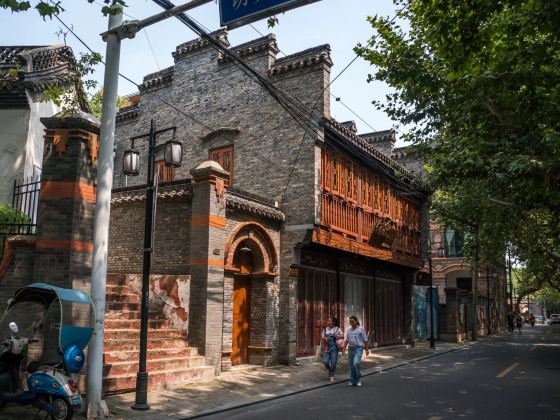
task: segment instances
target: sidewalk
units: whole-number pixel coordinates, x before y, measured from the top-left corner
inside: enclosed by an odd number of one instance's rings
[[[347,358],[340,356],[338,365],[337,382],[328,382],[326,372],[322,364],[314,363],[304,360],[297,365],[287,366],[234,368],[231,372],[226,372],[209,383],[188,385],[172,389],[149,391],[149,403],[152,409],[143,413],[129,408],[134,402],[134,392],[107,397],[106,401],[115,420],[128,419],[147,419],[154,420],[195,418],[226,410],[299,393],[347,381]],[[435,350],[430,350],[426,342],[422,342],[413,349],[408,349],[404,346],[375,349],[362,359],[362,371],[365,378],[363,383],[367,385],[367,376],[375,373],[411,363],[426,358],[436,356],[470,345],[438,342]],[[24,407],[8,407],[0,412],[0,419],[32,418],[36,410]]]
[[[113,415],[118,419],[149,418],[154,420],[174,418],[180,419],[197,417],[284,396],[290,395],[334,384],[328,381],[326,372],[321,363],[303,363],[298,365],[263,368],[259,367],[239,369],[224,373],[211,382],[204,384],[194,384],[171,390],[154,391],[148,394],[151,408],[148,412],[139,412],[129,409],[134,402],[134,394],[125,394],[109,397],[107,403]],[[398,346],[373,350],[368,357],[362,358],[362,371],[365,376],[454,350],[465,346],[452,343],[437,343],[437,350],[430,350],[425,342],[413,349],[408,349],[404,346]],[[347,381],[347,357],[340,357],[338,366],[337,383]],[[363,383],[368,383],[366,377]]]

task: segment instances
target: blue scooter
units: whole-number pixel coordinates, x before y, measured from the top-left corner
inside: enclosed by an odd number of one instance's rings
[[[8,301],[8,306],[4,315],[0,321],[0,335],[5,339],[0,348],[0,409],[9,403],[32,406],[47,413],[54,420],[70,420],[74,413],[82,411],[82,398],[79,391],[77,375],[85,363],[84,349],[87,345],[93,333],[94,314],[92,299],[85,293],[78,290],[65,289],[43,283],[35,283],[16,291],[14,297]],[[25,383],[21,385],[20,372],[21,365],[26,366],[24,374],[26,378]],[[50,328],[45,332],[41,332],[44,321],[50,321]],[[38,354],[42,356],[28,364],[22,362]],[[32,343],[41,343],[40,349],[33,349]],[[28,333],[29,337],[21,336],[20,331]],[[45,361],[54,356],[55,361]]]

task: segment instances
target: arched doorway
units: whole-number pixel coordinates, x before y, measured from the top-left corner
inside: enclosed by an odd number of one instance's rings
[[[232,294],[231,365],[249,364],[251,343],[259,345],[260,337],[251,337],[251,331],[260,330],[259,320],[266,318],[266,303],[261,299],[266,288],[262,279],[263,277],[271,274],[276,268],[276,257],[273,244],[265,230],[259,224],[245,223],[239,226],[231,235],[226,246],[226,270],[232,273],[233,277]]]

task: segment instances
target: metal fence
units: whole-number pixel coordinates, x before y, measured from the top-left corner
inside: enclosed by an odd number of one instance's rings
[[[0,234],[5,235],[32,235],[36,233],[40,186],[40,179],[36,178],[26,178],[14,181],[11,209],[3,213],[0,219]]]

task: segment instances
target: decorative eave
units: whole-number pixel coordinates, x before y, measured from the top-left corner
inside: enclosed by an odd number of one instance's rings
[[[0,47],[0,89],[3,97],[15,94],[21,96],[21,92],[41,92],[50,87],[74,87],[81,109],[89,113],[89,107],[79,74],[74,56],[71,48],[63,45],[55,45],[43,47]],[[8,70],[18,68],[18,77],[11,77],[7,75]]]
[[[201,140],[206,141],[210,140],[212,138],[222,135],[228,135],[232,136],[237,135],[241,132],[239,128],[231,127],[221,127],[201,137]]]
[[[239,210],[277,221],[285,221],[285,215],[275,206],[253,198],[256,196],[238,192],[232,189],[226,191],[225,195],[226,199],[226,204],[229,209]]]
[[[260,53],[264,51],[269,51],[276,55],[279,50],[277,44],[276,38],[274,34],[269,34],[265,36],[242,44],[241,44],[230,49],[230,51],[236,54],[240,57],[244,57],[250,55]],[[225,56],[221,53],[217,61],[221,63],[230,62],[233,60],[229,56]]]
[[[395,137],[394,132],[393,130],[382,130],[384,131],[379,131],[375,132],[367,133],[360,134],[359,137],[364,139],[364,140],[373,142],[373,143],[385,141],[395,141]]]
[[[183,197],[188,198],[192,198],[192,189],[190,181],[186,180],[178,180],[163,184],[159,186],[157,195],[158,199],[170,199]],[[127,187],[112,190],[111,204],[116,204],[142,201],[146,199],[146,185],[141,185],[139,186]]]
[[[117,114],[116,115],[116,120],[118,123],[123,122],[130,120],[136,119],[138,116],[139,110],[139,106],[138,104],[134,104],[129,106],[121,108]]]
[[[155,90],[155,89],[170,85],[173,81],[174,77],[174,66],[171,66],[160,71],[153,73],[149,74],[145,76],[143,82],[139,88],[141,92]]]
[[[176,63],[191,54],[205,47],[210,45],[209,41],[205,39],[201,38],[197,38],[197,39],[189,41],[180,45],[176,47],[176,51],[172,53],[173,58],[175,63]],[[224,28],[216,31],[209,34],[213,38],[223,44],[224,46],[229,47],[229,42],[227,38],[227,32]]]
[[[319,122],[323,127],[327,127],[341,138],[357,147],[386,166],[389,169],[395,173],[400,174],[413,185],[425,192],[429,192],[430,188],[427,184],[397,162],[378,151],[375,147],[343,125],[331,119],[324,117],[322,117]]]
[[[310,66],[320,63],[324,63],[330,67],[333,65],[330,54],[331,49],[329,44],[326,44],[308,49],[276,60],[276,61],[269,71],[269,75],[275,75]]]

